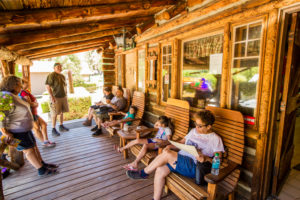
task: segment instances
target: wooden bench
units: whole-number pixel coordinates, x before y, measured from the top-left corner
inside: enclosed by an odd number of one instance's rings
[[[132,120],[132,125],[129,126],[135,127],[139,125],[143,116],[145,107],[145,94],[142,92],[135,91],[133,95],[132,104],[130,105],[137,107],[137,109],[138,109],[134,120]],[[108,127],[106,129],[112,137],[120,128],[122,128],[120,123],[118,126]],[[118,112],[114,113],[114,112],[110,113],[109,112],[110,117],[110,121],[112,121],[114,116],[122,116],[122,113]],[[130,106],[128,106],[126,111],[128,111]]]
[[[181,138],[188,132],[189,124],[189,111],[190,107],[188,102],[183,100],[173,99],[169,98],[167,101],[167,105],[165,111],[165,116],[170,117],[174,127],[173,131],[172,140],[176,141]],[[156,151],[149,151],[143,158],[141,161],[146,165],[147,165],[156,157],[158,152]],[[136,145],[132,147],[131,146],[131,151],[136,157],[140,151],[142,147],[141,145]]]
[[[206,198],[209,199],[215,199],[216,197],[233,199],[234,195],[234,191],[237,185],[240,173],[238,166],[242,164],[242,160],[244,151],[244,123],[243,116],[240,112],[231,110],[213,107],[206,107],[206,109],[212,111],[216,118],[216,120],[213,126],[213,131],[222,137],[223,143],[226,151],[223,156],[220,172],[218,176],[207,174],[204,179],[208,182],[208,187],[199,186],[195,184],[195,180],[185,177],[175,173],[170,173],[166,180],[166,184],[165,188],[166,192],[170,189],[174,193],[181,199],[189,200]]]

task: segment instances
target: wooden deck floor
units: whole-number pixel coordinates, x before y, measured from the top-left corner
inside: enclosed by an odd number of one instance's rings
[[[37,176],[37,171],[26,161],[25,165],[18,171],[14,172],[3,181],[5,199],[61,199],[102,199],[122,199],[127,200],[140,199],[152,199],[153,187],[153,177],[147,180],[132,180],[127,177],[122,166],[129,162],[132,158],[124,160],[121,154],[116,153],[113,149],[113,144],[119,142],[117,137],[111,138],[105,135],[95,138],[91,137],[90,128],[81,127],[72,129],[68,133],[64,133],[59,137],[53,139],[58,143],[56,147],[52,149],[44,149],[38,144],[43,158],[46,162],[60,164],[60,173],[52,176],[41,178]],[[163,197],[168,200],[177,199],[173,194]]]

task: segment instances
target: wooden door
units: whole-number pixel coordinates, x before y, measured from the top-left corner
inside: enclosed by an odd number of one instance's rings
[[[300,27],[300,17],[299,13],[295,13],[291,15],[291,21],[289,30],[288,35],[287,52],[285,57],[286,61],[284,72],[282,95],[280,106],[280,116],[278,132],[278,136],[274,169],[274,173],[272,189],[272,194],[276,195],[284,182],[285,177],[287,176],[289,171],[291,167],[291,160],[293,156],[294,146],[293,140],[294,136],[296,119],[296,111],[299,106],[299,99],[300,67]]]

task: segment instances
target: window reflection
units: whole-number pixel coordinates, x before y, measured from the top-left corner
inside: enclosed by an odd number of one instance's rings
[[[256,114],[254,112],[257,105],[257,86],[259,78],[259,58],[260,54],[261,32],[262,27],[261,23],[256,23],[254,24],[249,24],[235,29],[234,51],[233,64],[231,71],[232,77],[232,85],[231,106],[233,109],[241,111],[245,115],[253,116]]]
[[[220,93],[221,75],[222,70],[223,42],[223,34],[219,34],[217,35],[211,36],[195,40],[184,42],[183,46],[184,50],[183,55],[183,71],[182,69],[183,83],[182,98],[189,101],[190,105],[199,108],[203,108],[207,105],[215,106],[219,106]]]

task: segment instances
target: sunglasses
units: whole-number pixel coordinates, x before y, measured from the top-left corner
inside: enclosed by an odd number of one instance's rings
[[[199,128],[206,127],[207,125],[198,124],[195,122],[194,121],[195,126]]]

